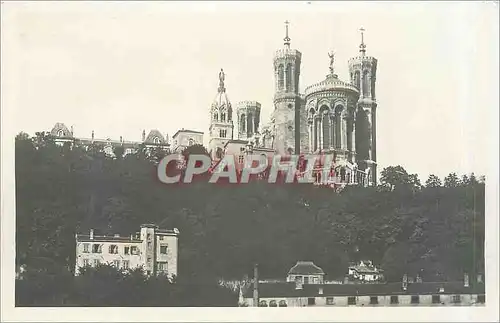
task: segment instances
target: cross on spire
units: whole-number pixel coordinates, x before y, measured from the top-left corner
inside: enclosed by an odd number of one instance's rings
[[[287,19],[285,22],[285,26],[286,34],[284,39],[284,43],[287,48],[289,48],[290,44],[290,40],[291,40],[289,37],[289,25],[290,23]]]
[[[362,26],[359,30],[361,34],[361,43],[359,47],[360,48],[360,52],[361,52],[363,56],[366,50],[366,45],[364,43],[364,32],[365,30]]]

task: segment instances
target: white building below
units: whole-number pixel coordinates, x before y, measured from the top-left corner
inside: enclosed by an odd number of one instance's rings
[[[140,231],[127,237],[117,235],[111,236],[100,236],[94,235],[94,230],[91,229],[89,234],[76,234],[76,259],[75,274],[78,275],[80,267],[89,266],[97,266],[100,264],[109,264],[124,270],[142,267],[148,275],[164,274],[171,278],[177,276],[178,256],[178,237],[179,231],[176,229],[171,230],[159,229],[158,226],[150,224],[141,225]]]

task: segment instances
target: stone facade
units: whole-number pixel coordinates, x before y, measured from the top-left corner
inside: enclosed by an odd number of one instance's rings
[[[175,153],[180,153],[186,148],[193,145],[197,144],[202,145],[203,143],[203,137],[204,133],[199,131],[185,129],[183,128],[177,131],[172,137],[172,144],[171,151]]]
[[[334,71],[335,54],[329,54],[330,62],[329,71],[324,80],[306,87],[304,93],[299,93],[299,87],[302,53],[291,47],[287,22],[283,48],[276,51],[273,58],[273,64],[275,83],[274,106],[270,122],[259,129],[260,104],[255,101],[244,101],[237,105],[238,139],[247,141],[252,148],[249,152],[258,149],[271,149],[278,155],[297,154],[333,154],[335,181],[341,184],[353,184],[376,185],[376,99],[375,90],[377,63],[375,58],[366,55],[366,48],[363,37],[363,29],[359,55],[348,60],[350,77],[350,82],[342,81]],[[219,160],[230,148],[231,141],[221,141],[217,136],[218,132],[211,132],[212,149],[218,148],[218,154],[211,155]],[[222,103],[212,104],[211,112],[220,105],[231,106],[227,96],[222,100],[216,101]],[[232,125],[227,123],[228,133]],[[215,126],[211,121],[210,130]]]
[[[179,231],[176,229],[171,230],[159,229],[156,225],[146,224],[141,226],[140,231],[127,237],[118,235],[110,236],[100,236],[94,234],[94,230],[90,230],[90,234],[76,234],[76,255],[75,274],[78,275],[80,267],[89,266],[96,266],[100,264],[109,264],[121,269],[131,269],[142,267],[146,273],[151,275],[164,274],[170,277],[177,276],[178,264],[178,239]]]

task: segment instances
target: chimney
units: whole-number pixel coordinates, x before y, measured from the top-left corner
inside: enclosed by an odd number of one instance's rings
[[[146,137],[145,130],[143,130],[142,135],[142,141],[144,142]]]
[[[120,142],[123,142],[123,138],[124,137],[120,136]]]
[[[258,272],[258,264],[255,264],[254,269],[254,284],[253,297],[253,301],[254,307],[257,307],[259,304],[258,285],[259,283]]]
[[[92,241],[94,238],[94,229],[90,229],[90,235],[89,236]]]
[[[405,292],[407,289],[408,282],[408,278],[407,274],[404,274],[403,277],[402,284],[402,288]]]
[[[469,287],[469,277],[468,273],[464,273],[464,287]]]
[[[92,130],[92,135],[91,133],[92,142],[94,139],[94,130]]]
[[[477,283],[482,283],[483,281],[482,274],[478,274],[477,277]]]

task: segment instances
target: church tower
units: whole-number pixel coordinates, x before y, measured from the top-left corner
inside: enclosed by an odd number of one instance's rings
[[[369,169],[369,185],[376,185],[377,181],[377,167],[376,144],[376,109],[377,107],[375,89],[377,65],[377,59],[370,56],[366,56],[366,46],[364,42],[364,29],[361,27],[361,43],[359,47],[359,56],[349,59],[349,70],[352,84],[359,90],[359,98],[357,102],[356,141],[356,157],[358,166],[362,169]]]
[[[232,115],[232,106],[227,96],[224,82],[225,80],[225,74],[222,68],[219,74],[219,86],[217,94],[211,106],[210,111],[209,142],[209,152],[212,159],[219,159],[223,156],[224,146],[227,142],[229,140],[233,139],[233,128],[234,130]]]
[[[242,101],[237,103],[236,108],[237,112],[238,126],[238,139],[245,140],[250,139],[259,134],[259,126],[260,120],[261,104],[256,101]]]
[[[296,154],[300,154],[300,113],[301,99],[299,95],[299,82],[301,59],[302,54],[297,50],[290,48],[290,38],[288,34],[289,21],[285,21],[285,29],[284,48],[277,50],[274,57],[275,92],[274,99],[274,110],[272,114],[272,122],[274,129],[272,130],[273,140],[273,147],[278,154],[292,153]]]

